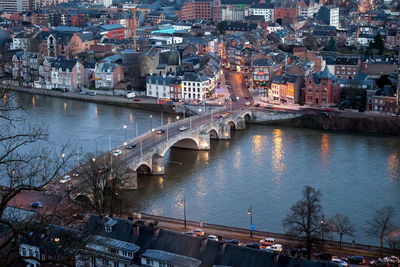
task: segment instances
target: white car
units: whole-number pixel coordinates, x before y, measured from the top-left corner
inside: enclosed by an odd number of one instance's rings
[[[249,100],[248,102],[247,100],[245,103],[246,106],[249,106],[250,104]]]
[[[209,235],[208,238],[209,240],[213,240],[218,241],[219,240],[217,236],[215,235]]]
[[[333,258],[332,261],[332,262],[336,263],[340,266],[347,267],[348,265],[349,264],[345,261],[341,259],[337,258]]]
[[[60,181],[60,183],[64,183],[63,184],[68,182],[72,180],[71,179],[70,175],[67,175],[63,176],[63,177]]]
[[[185,131],[189,128],[185,126],[184,126],[180,126],[179,129],[179,131]]]
[[[282,245],[280,244],[274,244],[274,245],[266,247],[266,249],[271,251],[274,252],[282,252],[283,248],[282,250]]]
[[[113,152],[113,156],[117,157],[118,156],[123,152],[121,150],[117,150]]]

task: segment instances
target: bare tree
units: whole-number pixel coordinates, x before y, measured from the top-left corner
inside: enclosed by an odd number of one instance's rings
[[[377,210],[376,211],[371,220],[367,221],[367,225],[366,233],[370,235],[379,239],[381,248],[383,248],[384,241],[395,229],[395,227],[392,221],[395,214],[394,208],[390,206],[387,206]]]
[[[80,187],[81,194],[86,196],[89,200],[94,210],[98,214],[105,214],[108,205],[108,209],[111,216],[115,208],[115,202],[118,198],[118,190],[122,185],[126,178],[126,164],[125,164],[122,156],[116,157],[109,154],[106,154],[99,156],[91,153],[86,156],[87,163],[81,166],[83,181]]]
[[[347,216],[345,216],[341,214],[336,213],[333,217],[328,220],[328,228],[330,232],[338,233],[339,237],[339,245],[341,249],[342,243],[342,239],[344,235],[352,236],[355,231],[354,226],[350,221]]]
[[[303,196],[301,200],[297,201],[295,205],[292,206],[290,211],[286,217],[283,221],[283,226],[288,234],[298,236],[304,237],[307,247],[308,259],[312,258],[311,257],[312,243],[317,239],[319,234],[321,230],[321,219],[324,217],[321,204],[320,205],[321,192],[317,190],[310,186],[305,186],[303,192]]]
[[[74,155],[73,151],[69,150],[69,145],[64,145],[57,149],[49,141],[47,130],[45,126],[40,124],[30,122],[25,119],[23,111],[16,103],[13,98],[2,91],[0,96],[0,182],[2,186],[0,194],[0,228],[6,228],[8,232],[4,239],[0,239],[0,266],[7,266],[9,258],[8,251],[17,249],[19,237],[27,234],[31,228],[31,219],[23,224],[16,224],[5,211],[13,200],[14,202],[16,197],[22,193],[37,191],[46,191],[53,181],[61,175],[65,170],[69,161]],[[26,259],[23,256],[18,259]],[[41,259],[37,259],[39,263]]]

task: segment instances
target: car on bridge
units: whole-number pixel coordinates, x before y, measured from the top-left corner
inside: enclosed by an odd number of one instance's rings
[[[113,152],[113,156],[117,157],[118,156],[123,152],[121,150],[117,150]]]
[[[250,104],[249,100],[248,102],[247,100],[245,103],[246,106],[249,106]]]
[[[76,177],[81,175],[83,172],[80,170],[79,169],[75,170],[72,174],[72,176]]]
[[[157,134],[161,134],[165,133],[165,130],[164,129],[158,129],[155,131]]]
[[[179,129],[179,131],[184,131],[188,130],[188,127],[186,126],[180,126]]]
[[[63,176],[63,177],[60,181],[60,183],[64,183],[63,184],[68,182],[72,180],[71,179],[70,175],[67,175]]]
[[[223,116],[220,114],[216,114],[214,117],[217,119],[221,118]]]
[[[36,201],[38,202],[34,202],[30,204],[32,208],[42,208],[43,206],[42,202]]]
[[[195,229],[194,232],[195,236],[201,236],[199,237],[204,236],[205,233],[204,232],[202,229]]]
[[[128,149],[132,149],[136,147],[136,143],[129,143],[131,144],[127,144],[126,147]]]
[[[207,237],[207,239],[217,241],[219,241],[218,236],[211,234]]]

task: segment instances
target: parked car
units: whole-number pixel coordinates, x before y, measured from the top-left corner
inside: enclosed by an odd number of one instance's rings
[[[249,106],[250,104],[249,100],[248,102],[247,100],[245,103],[246,106]]]
[[[92,96],[96,96],[96,92],[89,92],[88,95]]]
[[[188,232],[183,232],[183,234],[192,236],[196,236],[194,232],[195,231],[186,231]]]
[[[117,150],[113,152],[113,156],[115,157],[119,156],[122,152],[121,150]]]
[[[133,98],[133,101],[138,102],[143,101],[139,98],[135,98],[134,100]]]
[[[267,238],[260,240],[260,242],[259,243],[263,246],[271,246],[275,244],[275,238]]]
[[[224,241],[227,243],[233,244],[241,246],[242,246],[246,245],[240,241],[236,239],[233,239],[231,240]]]
[[[131,144],[127,144],[126,147],[128,149],[132,149],[136,147],[136,143],[129,143]]]
[[[254,107],[260,107],[260,105],[261,104],[258,103],[254,104]]]
[[[157,134],[161,134],[165,133],[165,130],[164,129],[158,129],[155,131]]]
[[[278,253],[282,252],[283,249],[281,244],[275,244],[271,246],[267,246],[266,249],[273,252],[278,252]]]
[[[364,264],[365,262],[365,260],[363,256],[355,255],[353,256],[351,256],[347,257],[348,261],[348,263],[353,264]]]
[[[396,256],[386,256],[388,257],[384,257],[383,260],[385,260],[387,263],[392,264],[396,264],[400,263],[400,261],[398,257]]]
[[[204,231],[201,229],[195,229],[194,232],[195,236],[204,236]]]
[[[79,169],[75,170],[72,174],[72,176],[76,177],[81,175],[83,172],[80,170]]]
[[[179,131],[184,131],[188,130],[188,127],[184,126],[180,126],[179,129]]]
[[[333,258],[332,261],[333,262],[337,263],[339,266],[346,267],[348,266],[348,263],[345,261],[341,259],[337,258]]]
[[[249,99],[249,95],[246,95],[245,94],[244,99]]]
[[[42,208],[43,207],[42,202],[34,202],[30,204],[32,208]]]
[[[370,263],[371,266],[380,267],[386,267],[388,264],[386,260],[381,258],[379,258],[375,260],[372,260]]]
[[[218,237],[215,235],[210,235],[209,234],[208,239],[211,240],[219,241]]]
[[[229,80],[226,80],[226,85],[229,85],[230,84]]]
[[[65,175],[65,177],[64,175],[60,181],[60,183],[66,183],[70,181],[71,181],[71,179],[70,175]]]
[[[245,246],[248,247],[258,249],[260,249],[260,244],[258,243],[246,243]]]
[[[216,114],[214,117],[217,119],[222,117],[222,115],[220,114]]]

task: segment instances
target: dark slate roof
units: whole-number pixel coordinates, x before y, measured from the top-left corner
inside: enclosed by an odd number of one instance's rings
[[[74,33],[83,31],[83,29],[78,27],[66,26],[58,26],[54,28],[53,31],[66,32],[70,32]]]
[[[50,32],[48,31],[42,31],[38,33],[35,38],[40,41],[42,41],[47,40],[47,39],[50,34]]]
[[[236,5],[241,4],[250,5],[260,2],[257,0],[222,0],[219,2],[223,5]]]
[[[207,80],[208,79],[194,72],[185,72],[184,75],[183,80],[186,81],[203,82]]]
[[[336,65],[358,65],[359,57],[342,56],[336,58]]]
[[[56,32],[58,31],[50,33],[55,37],[55,39],[59,42],[60,42],[65,45],[68,45],[70,41],[74,34],[75,33],[69,32]]]
[[[223,23],[225,30],[238,31],[252,31],[257,29],[258,24],[254,23],[248,23],[236,21],[229,21]]]
[[[170,85],[173,80],[176,77],[171,76],[163,77],[164,76],[154,75],[150,75],[152,76],[148,76],[146,80],[146,83],[154,84],[165,85]]]
[[[335,77],[335,76],[331,74],[327,66],[325,66],[325,69],[321,72],[317,73],[317,77],[320,79],[334,79]]]
[[[253,62],[253,66],[271,66],[275,64],[270,60],[261,58],[262,59],[258,59]]]
[[[273,9],[273,7],[272,3],[257,3],[252,5],[251,4],[250,8],[255,9]]]
[[[78,37],[83,41],[81,42],[85,42],[95,40],[95,34],[93,32],[87,31],[89,32],[83,32],[78,35]]]
[[[51,66],[57,69],[62,69],[62,71],[66,71],[67,69],[70,71],[72,71],[73,68],[77,62],[75,59],[67,60],[65,57],[61,56],[60,55],[51,65]]]
[[[158,260],[160,262],[171,264],[176,266],[195,267],[199,266],[201,263],[201,261],[196,259],[185,256],[181,256],[181,255],[168,252],[160,250],[148,249],[140,256]]]
[[[122,28],[125,28],[122,25],[118,24],[105,24],[107,25],[102,25],[98,27],[102,29],[104,30],[109,31],[110,31]]]
[[[161,52],[159,55],[159,64],[174,65],[179,65],[180,59],[180,55],[178,51],[167,51],[165,52]]]
[[[394,97],[396,93],[396,90],[394,89],[389,85],[386,85],[382,88],[378,89],[375,93],[376,96],[383,96],[390,97]]]

